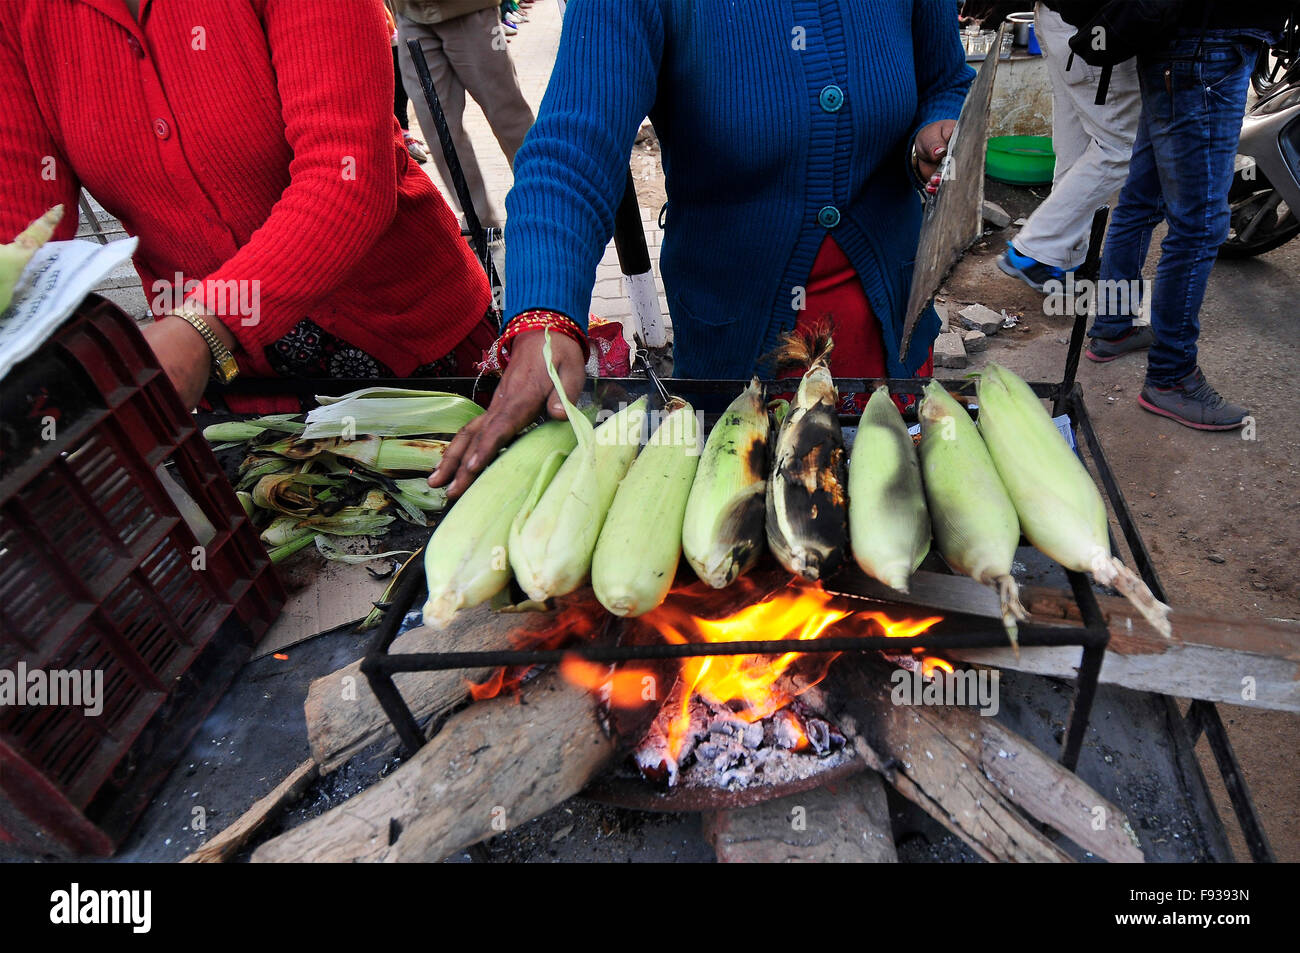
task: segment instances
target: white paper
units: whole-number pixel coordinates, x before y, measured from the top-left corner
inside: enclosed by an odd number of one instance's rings
[[[0,379],[4,378],[16,364],[35,353],[74,312],[88,294],[115,269],[130,259],[138,243],[136,238],[129,238],[103,245],[96,242],[74,240],[48,243],[36,252],[21,276],[10,307],[0,315]]]

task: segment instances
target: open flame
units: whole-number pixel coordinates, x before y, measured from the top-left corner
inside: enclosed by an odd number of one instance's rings
[[[720,619],[702,618],[688,611],[682,601],[670,600],[641,618],[671,644],[784,639],[815,640],[852,618],[858,621],[855,627],[861,631],[863,621],[875,625],[888,637],[915,637],[942,620],[938,617],[896,620],[879,611],[864,612],[841,607],[834,596],[817,585],[793,584]],[[669,750],[675,756],[683,749],[690,726],[690,699],[694,694],[718,706],[728,708],[746,722],[758,721],[786,708],[795,699],[822,680],[839,653],[820,653],[810,656],[795,651],[776,656],[734,655],[687,658],[682,661],[681,678],[687,690],[678,694],[677,711],[670,720],[668,734]],[[783,678],[800,659],[808,659],[796,677]]]

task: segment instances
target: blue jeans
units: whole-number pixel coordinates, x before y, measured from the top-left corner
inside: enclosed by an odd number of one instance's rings
[[[1130,282],[1137,288],[1156,224],[1169,222],[1151,295],[1151,323],[1156,340],[1148,356],[1147,382],[1160,387],[1172,386],[1196,368],[1200,310],[1218,249],[1229,233],[1229,197],[1250,75],[1258,48],[1254,42],[1209,33],[1197,57],[1198,38],[1181,39],[1169,51],[1139,58],[1138,67],[1143,109],[1127,179],[1112,218],[1105,245],[1100,276],[1103,281]],[[1090,335],[1109,340],[1128,332],[1139,304],[1131,295],[1127,314],[1098,314]]]

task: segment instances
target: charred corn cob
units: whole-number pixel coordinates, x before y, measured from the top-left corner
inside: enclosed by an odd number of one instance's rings
[[[451,508],[430,539],[425,550],[425,565],[429,596],[423,609],[425,625],[443,629],[458,609],[477,605],[500,592],[509,582],[508,540],[513,519],[538,479],[544,482],[552,478],[576,443],[572,427],[564,421],[549,421],[524,434],[491,463]]]
[[[845,459],[843,437],[837,413],[837,396],[828,362],[831,345],[829,339],[814,353],[776,438],[772,471],[766,490],[766,534],[770,548],[785,569],[813,582],[834,572],[842,562],[848,543]]]
[[[1021,533],[1016,511],[980,435],[966,411],[935,380],[927,385],[919,410],[922,429],[920,452],[923,481],[935,538],[941,554],[952,568],[998,590],[1002,620],[1015,647],[1018,621],[1028,617],[1020,603],[1018,586],[1010,572]]]
[[[993,363],[981,375],[976,388],[980,406],[979,427],[994,463],[1014,505],[1025,537],[1044,553],[1068,569],[1091,573],[1100,584],[1113,586],[1125,595],[1153,627],[1167,637],[1171,634],[1168,606],[1156,599],[1142,579],[1113,556],[1110,547],[1106,506],[1085,466],[1062,437],[1037,396],[1020,377]]]
[[[851,550],[856,562],[864,572],[899,592],[907,593],[910,577],[929,552],[931,528],[915,446],[900,413],[884,385],[872,395],[861,418],[848,468],[848,513]]]
[[[619,485],[637,455],[647,405],[644,397],[607,419],[598,429],[569,401],[552,363],[550,332],[546,334],[544,353],[552,380],[563,403],[577,444],[547,487],[535,485],[512,523],[508,556],[517,581],[530,599],[540,601],[569,593],[581,585],[589,573],[597,540]]]
[[[675,399],[668,404],[661,422],[621,482],[596,543],[591,572],[593,589],[599,601],[611,613],[622,616],[638,616],[660,605],[671,589],[681,551],[684,514],[700,456],[700,434],[694,411],[686,402]]]
[[[765,537],[764,528],[769,426],[769,415],[757,377],[729,406],[707,439],[687,503],[682,536],[684,554],[699,578],[715,588],[724,588],[754,565],[761,553]]]

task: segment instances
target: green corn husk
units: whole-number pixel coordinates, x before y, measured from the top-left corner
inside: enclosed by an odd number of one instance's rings
[[[440,392],[373,387],[359,390],[342,397],[317,396],[318,407],[308,414],[303,437],[310,440],[330,437],[354,439],[362,435],[394,437],[455,433],[466,423],[483,413],[483,408],[461,396]]]
[[[642,398],[607,419],[596,429],[568,398],[552,362],[550,332],[545,333],[544,353],[551,379],[562,402],[575,435],[576,447],[546,487],[535,484],[512,524],[509,541],[509,558],[516,580],[529,598],[538,602],[573,592],[587,579],[599,535],[618,488],[636,456],[645,419],[646,400]]]
[[[862,416],[848,467],[848,514],[851,552],[862,571],[899,592],[908,593],[910,577],[930,551],[931,527],[916,449],[901,414],[883,385],[873,393]]]
[[[12,301],[13,294],[24,270],[38,249],[49,241],[63,216],[64,209],[62,205],[57,205],[35,220],[9,244],[0,246],[0,314],[7,310]]]
[[[667,405],[661,422],[619,486],[597,541],[591,569],[592,586],[598,600],[612,614],[628,617],[639,616],[661,604],[671,589],[681,552],[685,510],[699,461],[702,439],[693,409],[685,402],[675,398]]]
[[[363,504],[359,506],[344,507],[329,516],[319,515],[303,518],[280,516],[273,520],[261,534],[261,541],[270,548],[280,547],[302,539],[306,535],[321,533],[339,536],[383,536],[396,517],[374,505]],[[387,507],[387,501],[382,499],[382,505]]]
[[[246,490],[252,487],[266,476],[289,472],[295,470],[296,466],[294,462],[278,456],[264,456],[255,454],[249,456],[242,462],[238,472],[239,479],[235,487],[239,490]]]
[[[291,434],[301,434],[305,427],[303,423],[293,420],[294,414],[281,414],[246,420],[224,421],[210,425],[203,430],[203,438],[212,443],[242,443],[258,437],[269,431]]]
[[[1015,507],[1023,533],[1033,545],[1067,569],[1091,573],[1100,584],[1113,586],[1127,597],[1148,622],[1166,637],[1170,637],[1169,607],[1155,598],[1142,579],[1113,556],[1110,547],[1106,506],[1091,476],[1057,429],[1038,397],[1019,376],[993,363],[982,374],[977,383],[980,429],[993,461]]]
[[[423,608],[425,625],[443,629],[457,610],[478,605],[502,590],[510,581],[508,542],[513,520],[541,473],[548,472],[552,478],[576,443],[572,426],[562,421],[548,421],[520,437],[483,471],[461,498],[452,506],[426,545],[425,566],[429,596]]]
[[[922,429],[920,456],[924,487],[936,543],[945,560],[955,569],[998,591],[1003,623],[1014,647],[1018,649],[1016,622],[1028,618],[1019,600],[1019,588],[1010,572],[1021,533],[1016,511],[980,435],[966,411],[934,380],[927,385],[919,410]]]
[[[791,407],[776,437],[772,473],[766,488],[766,536],[773,554],[788,571],[812,582],[833,574],[840,565],[848,548],[846,481],[844,443],[837,411],[837,396],[828,362],[830,349],[829,342],[811,362],[800,383]]]
[[[319,543],[324,537],[315,531],[309,529],[304,531],[291,541],[283,545],[273,547],[268,550],[268,554],[273,564],[278,564],[294,554],[311,545],[313,541]]]
[[[431,488],[425,478],[411,478],[409,479],[397,479],[393,481],[398,490],[400,495],[424,512],[439,512],[445,509],[447,504],[447,498],[445,488]]]
[[[686,506],[682,536],[683,554],[700,579],[715,588],[725,588],[754,565],[763,551],[770,420],[757,377],[728,407],[707,439]]]
[[[430,474],[437,468],[448,445],[447,441],[423,438],[395,437],[366,437],[357,440],[347,441],[339,440],[331,441],[326,448],[337,457],[382,475],[393,476],[404,474]]]

